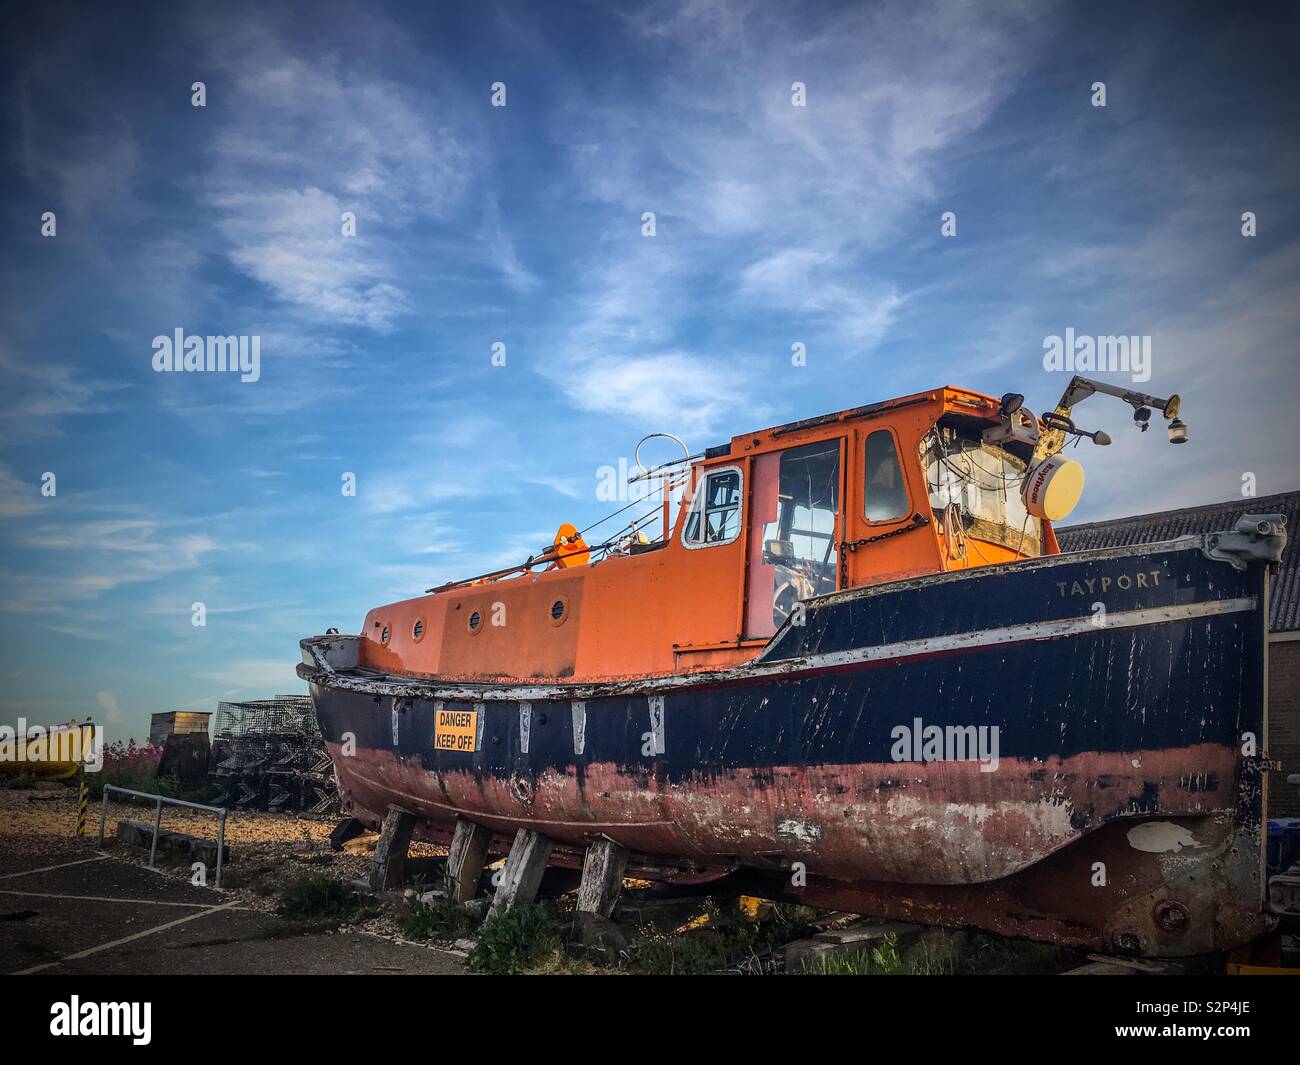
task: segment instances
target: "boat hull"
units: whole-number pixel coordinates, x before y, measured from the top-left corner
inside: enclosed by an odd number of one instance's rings
[[[609,837],[635,853],[634,867],[658,879],[701,879],[742,870],[765,879],[770,892],[816,904],[1140,954],[1191,954],[1230,948],[1268,929],[1261,882],[1267,577],[1263,564],[1237,566],[1209,557],[1198,538],[1143,548],[1055,557],[844,592],[809,601],[802,624],[785,626],[754,663],[728,670],[587,685],[457,684],[431,679],[382,677],[349,667],[348,637],[304,641],[305,676],[346,797],[355,814],[373,823],[393,804],[417,814],[423,835],[444,839],[459,816],[485,825],[507,838],[520,826],[543,832],[576,857],[592,838]]]

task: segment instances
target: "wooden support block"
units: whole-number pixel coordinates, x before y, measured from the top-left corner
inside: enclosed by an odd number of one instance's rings
[[[479,881],[487,858],[488,848],[492,832],[483,826],[458,817],[448,854],[447,866],[448,890],[452,901],[459,903],[467,902],[475,897]]]
[[[870,921],[843,928],[829,930],[816,934],[813,938],[819,941],[840,945],[851,946],[882,940],[889,935],[893,935],[898,943],[904,943],[917,936],[922,932],[922,927],[914,924],[899,922]]]
[[[372,891],[377,892],[400,889],[404,884],[405,864],[416,819],[415,815],[393,805],[387,812],[373,855],[368,879]]]
[[[365,824],[355,818],[348,817],[339,821],[331,832],[329,844],[331,851],[343,851],[347,842],[366,834]]]
[[[628,850],[610,840],[602,839],[590,844],[585,853],[577,907],[579,912],[592,913],[607,918],[611,915],[621,890],[624,871],[630,855]]]
[[[906,945],[922,932],[921,926],[899,922],[863,923],[851,928],[820,933],[810,938],[794,941],[780,948],[787,972],[816,969],[821,959],[836,954],[850,954],[869,949],[882,943],[886,936],[893,935],[901,954]]]
[[[489,916],[501,914],[516,906],[527,906],[535,900],[553,845],[553,840],[529,829],[520,828],[517,832],[493,900]]]
[[[1060,975],[1139,975],[1138,970],[1120,965],[1096,961],[1091,961],[1084,965],[1064,972]]]

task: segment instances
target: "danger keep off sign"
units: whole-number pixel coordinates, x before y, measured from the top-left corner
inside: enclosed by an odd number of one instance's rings
[[[436,713],[435,726],[435,749],[441,751],[474,752],[476,748],[477,723],[478,711],[473,711],[438,709]]]

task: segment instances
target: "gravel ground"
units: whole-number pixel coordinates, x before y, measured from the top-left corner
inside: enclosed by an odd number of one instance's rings
[[[77,806],[75,789],[56,784],[52,789],[0,789],[0,837],[19,836],[58,838],[75,836]],[[227,817],[226,840],[231,849],[253,844],[327,845],[335,820],[255,811],[236,811]],[[163,806],[163,828],[215,840],[217,822],[216,815],[179,807]],[[106,838],[113,837],[119,819],[148,820],[152,817],[153,805],[109,802],[106,821]],[[92,804],[87,829],[92,836],[98,832],[100,804]]]
[[[372,832],[350,841],[340,853],[329,850],[329,837],[338,819],[247,810],[232,810],[226,821],[226,843],[235,858],[223,873],[223,886],[244,895],[248,904],[260,909],[273,909],[280,892],[293,880],[311,871],[344,879],[364,878],[376,836]],[[77,803],[75,790],[61,784],[40,789],[0,789],[0,851],[6,871],[66,860],[77,848],[92,848],[97,838],[101,807],[92,804],[84,842],[75,837]],[[210,840],[216,839],[216,815],[184,808],[164,806],[162,828]],[[110,854],[121,849],[114,839],[119,820],[151,821],[153,806],[109,802],[106,819],[105,848]],[[445,849],[414,841],[409,852],[414,859],[445,854]],[[189,865],[166,868],[164,854],[158,858],[164,874],[188,882],[191,872]]]

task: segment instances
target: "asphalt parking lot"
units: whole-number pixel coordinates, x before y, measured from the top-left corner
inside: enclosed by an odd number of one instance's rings
[[[146,869],[143,856],[122,847],[112,854],[99,852],[93,842],[51,838],[39,850],[0,848],[0,974],[224,974],[306,975],[310,974],[451,975],[466,972],[461,958],[442,951],[411,946],[358,932],[300,934],[272,913],[250,905],[240,893],[193,886],[183,879]]]

